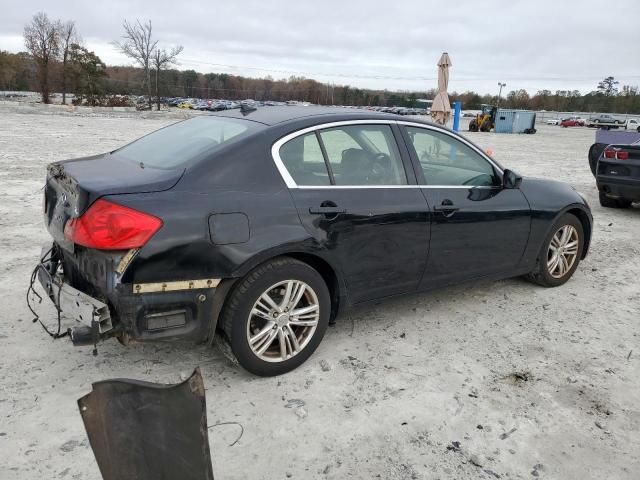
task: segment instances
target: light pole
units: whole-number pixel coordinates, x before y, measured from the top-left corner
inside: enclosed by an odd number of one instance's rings
[[[497,105],[498,107],[500,102],[501,96],[501,94],[502,88],[506,86],[506,83],[498,82],[499,90],[499,92],[497,101]]]

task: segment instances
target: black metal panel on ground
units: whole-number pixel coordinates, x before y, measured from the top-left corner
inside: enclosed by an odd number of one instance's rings
[[[102,476],[104,480],[213,480],[213,474],[208,441],[205,392],[201,373],[197,368],[188,380],[176,385],[165,385],[125,379],[106,380],[93,384],[93,391],[78,400],[81,415]]]

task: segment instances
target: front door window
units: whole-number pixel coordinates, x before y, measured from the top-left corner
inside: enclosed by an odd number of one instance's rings
[[[421,128],[407,127],[406,131],[410,139],[423,173],[426,185],[451,186],[494,186],[498,184],[498,179],[494,167],[484,158],[474,150],[462,142],[451,136],[437,131]]]

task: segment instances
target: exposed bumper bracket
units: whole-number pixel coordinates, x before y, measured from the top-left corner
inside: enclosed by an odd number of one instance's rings
[[[220,283],[221,279],[210,278],[212,279],[207,279],[189,280],[168,282],[148,283],[138,283],[133,285],[133,293],[138,294],[187,290],[204,289],[215,288]]]
[[[41,263],[38,267],[38,280],[48,296],[57,307],[67,316],[91,328],[97,328],[98,333],[102,334],[113,329],[113,326],[108,306],[104,303],[76,289],[64,281],[62,274],[58,273],[51,273],[51,265],[46,263]]]

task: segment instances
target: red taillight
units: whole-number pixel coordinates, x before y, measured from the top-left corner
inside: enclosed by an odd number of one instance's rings
[[[64,230],[65,237],[76,244],[101,250],[122,250],[142,247],[160,228],[163,224],[161,220],[155,216],[113,203],[106,200],[99,199],[91,205],[85,213],[77,218],[70,219],[66,224]]]
[[[607,148],[609,149],[605,149],[604,154],[605,158],[621,160],[627,160],[629,157],[629,152],[627,151],[622,150],[618,148]]]

